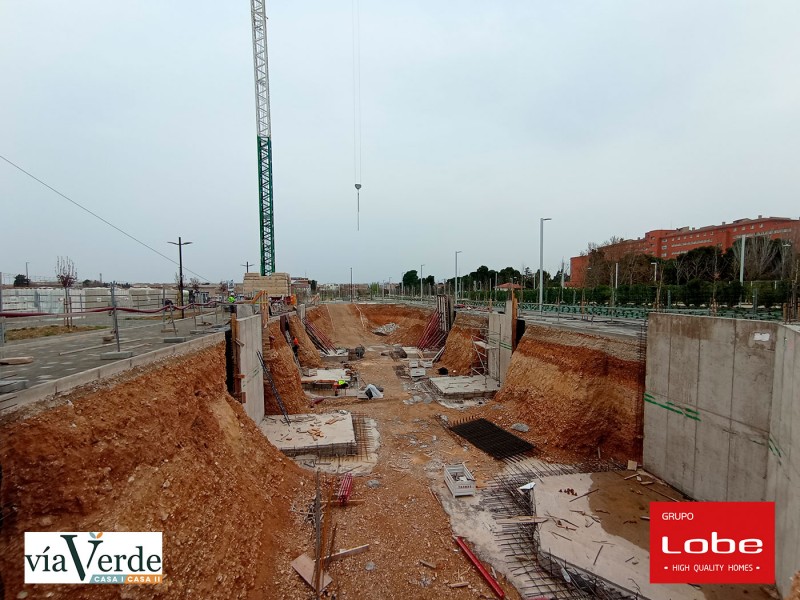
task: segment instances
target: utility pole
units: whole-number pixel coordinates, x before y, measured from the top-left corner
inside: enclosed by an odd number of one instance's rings
[[[240,266],[245,266],[246,268],[246,272],[249,273],[249,268],[250,266],[254,266],[254,263],[249,263],[247,260],[245,264],[241,264]]]
[[[423,280],[422,269],[425,265],[426,264],[421,264],[420,269],[420,298],[422,301],[423,295],[423,284],[424,286]]]
[[[350,268],[350,299],[352,304],[354,296],[353,291],[353,270],[351,266]]]
[[[171,241],[167,242],[173,245],[177,245],[179,249],[179,300],[181,308],[181,319],[185,318],[184,300],[183,297],[184,283],[182,265],[182,246],[192,244],[192,241],[186,242],[182,242],[180,235],[177,243]]]
[[[455,251],[455,268],[454,289],[455,303],[459,302],[458,301],[458,255],[463,251]]]
[[[553,220],[550,218],[540,218],[540,259],[539,282],[539,301],[540,313],[543,313],[543,300],[544,296],[543,283],[543,232],[544,222],[546,221]]]

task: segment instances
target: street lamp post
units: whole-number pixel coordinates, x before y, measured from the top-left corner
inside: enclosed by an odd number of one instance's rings
[[[540,258],[539,281],[539,299],[540,313],[543,313],[543,301],[544,297],[543,280],[543,232],[544,222],[546,221],[553,220],[550,218],[540,218]]]
[[[353,291],[353,270],[351,266],[350,268],[350,299],[352,304],[354,296]]]
[[[182,246],[192,244],[192,241],[186,242],[182,242],[180,235],[177,243],[170,241],[168,243],[178,246],[179,250],[179,288],[181,312],[181,319],[185,318],[184,299],[183,297],[184,283],[182,265]]]
[[[459,302],[458,301],[458,254],[462,253],[462,251],[455,251],[455,268],[454,289],[455,303]]]
[[[256,264],[254,263],[250,263],[247,260],[245,264],[241,264],[240,266],[245,266],[246,268],[246,273],[249,273],[249,266],[253,266]]]

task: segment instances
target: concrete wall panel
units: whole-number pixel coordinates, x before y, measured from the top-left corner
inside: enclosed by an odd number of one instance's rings
[[[698,500],[707,500],[726,498],[728,493],[729,464],[730,454],[730,419],[708,412],[702,411],[699,416],[702,424],[702,434],[697,436],[695,450],[695,462],[701,464],[705,462],[716,465],[716,469],[696,469],[694,473],[693,486],[693,497]]]
[[[241,390],[244,395],[244,405],[245,411],[257,425],[262,421],[265,413],[264,405],[263,374],[257,352],[262,351],[262,324],[261,315],[255,315],[237,319],[238,342],[237,346],[239,354],[239,365],[240,373],[244,376],[241,382]]]
[[[777,325],[772,323],[741,321],[736,321],[736,333],[731,415],[732,419],[765,431],[770,427],[769,418],[774,376],[775,352],[774,354]]]
[[[800,328],[763,322],[673,315],[651,315],[648,334],[644,452],[645,467],[697,500],[718,501],[776,501],[776,581],[782,594],[789,594],[791,577],[800,565],[800,449],[800,410]]]
[[[729,415],[731,410],[732,395],[734,372],[734,363],[735,325],[731,323],[724,326],[712,319],[702,319],[698,320],[700,341],[699,352],[699,372],[703,374],[698,380],[698,410],[711,412],[717,415]]]

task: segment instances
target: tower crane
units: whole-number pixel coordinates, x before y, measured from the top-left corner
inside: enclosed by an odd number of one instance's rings
[[[273,198],[272,153],[268,66],[266,0],[251,0],[251,8],[256,107],[259,186],[260,248],[260,272],[262,276],[275,273],[274,219]]]

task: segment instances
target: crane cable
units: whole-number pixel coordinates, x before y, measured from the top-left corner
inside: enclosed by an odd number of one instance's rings
[[[353,56],[353,128],[354,172],[355,187],[357,194],[357,231],[360,231],[360,194],[362,175],[362,149],[361,106],[361,61],[360,56],[361,52],[360,29],[360,0],[351,0],[352,6],[352,34]]]

